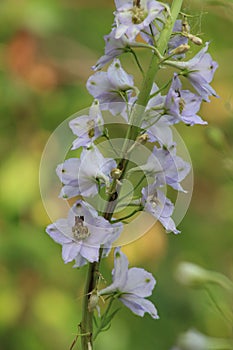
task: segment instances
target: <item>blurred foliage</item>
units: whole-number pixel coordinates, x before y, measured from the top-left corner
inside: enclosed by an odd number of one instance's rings
[[[68,349],[77,332],[81,309],[80,305],[86,268],[79,271],[63,264],[58,246],[44,233],[45,226],[50,222],[41,202],[38,181],[39,164],[42,152],[50,133],[67,117],[90,104],[91,98],[85,88],[85,83],[91,72],[91,67],[103,51],[103,35],[109,32],[112,21],[113,1],[55,0],[0,0],[0,109],[1,113],[0,128],[0,155],[1,159],[0,184],[0,350],[24,349],[43,350],[55,349],[60,350]],[[159,283],[152,298],[159,309],[160,320],[155,321],[146,316],[143,320],[122,309],[114,321],[111,330],[99,337],[97,349],[168,349],[174,342],[177,334],[192,326],[204,330],[208,334],[214,331],[216,336],[226,336],[222,321],[215,309],[208,304],[204,293],[189,293],[174,280],[173,271],[179,261],[190,260],[233,277],[233,217],[232,213],[233,201],[233,97],[232,82],[233,78],[232,51],[232,3],[228,1],[185,2],[185,11],[199,15],[191,19],[194,31],[211,42],[210,51],[220,65],[213,84],[221,97],[203,106],[201,114],[213,129],[198,127],[189,128],[181,125],[178,129],[188,147],[193,162],[195,181],[192,203],[185,218],[179,227],[183,233],[179,236],[165,235],[160,229],[147,235],[125,248],[133,264],[152,270]],[[107,263],[104,267],[108,276],[112,267]],[[133,62],[131,66],[137,78],[138,73]],[[123,57],[123,63],[131,62],[131,58]]]

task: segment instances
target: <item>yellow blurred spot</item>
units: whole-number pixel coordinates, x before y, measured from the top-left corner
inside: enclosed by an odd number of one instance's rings
[[[22,304],[20,300],[20,298],[14,290],[10,289],[0,290],[0,311],[1,309],[0,316],[0,325],[4,323],[4,326],[13,324],[16,322],[20,315],[22,310]]]
[[[30,154],[26,154],[20,151],[16,152],[9,158],[3,163],[0,172],[1,184],[0,182],[1,190],[1,201],[4,206],[9,209],[15,211],[20,211],[26,208],[34,199],[39,194],[38,179],[38,165],[37,160],[33,158]]]
[[[165,254],[167,249],[167,235],[161,225],[157,221],[149,230],[149,231],[140,238],[134,242],[123,247],[122,249],[126,254],[130,262],[130,265],[134,265],[139,263],[142,261],[151,261],[156,262],[162,258]]]
[[[68,295],[64,294],[60,291],[55,289],[48,288],[41,291],[40,292],[34,302],[33,309],[35,316],[44,324],[53,327],[58,328],[62,330],[64,326],[70,323],[72,325],[73,320],[72,319],[73,313],[72,311],[74,307],[73,302],[75,301],[70,301]],[[78,320],[81,316],[77,315]]]

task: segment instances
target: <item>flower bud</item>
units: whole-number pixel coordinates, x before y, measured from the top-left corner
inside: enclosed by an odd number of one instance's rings
[[[202,268],[197,265],[187,262],[183,262],[178,265],[178,266],[176,270],[175,275],[178,281],[182,284],[191,287],[198,287],[209,281],[208,271]]]
[[[140,144],[144,145],[148,140],[149,136],[148,138],[148,134],[143,134],[139,136],[138,136],[136,140],[137,143]]]
[[[88,304],[88,310],[89,312],[93,312],[96,308],[97,309],[99,299],[99,295],[95,292],[93,291],[90,296]]]
[[[176,48],[170,52],[172,53],[170,54],[175,55],[182,54],[186,52],[190,49],[190,46],[187,44],[182,44]]]
[[[203,44],[203,43],[202,39],[194,35],[190,34],[187,35],[187,36],[194,44],[199,45],[199,46]]]
[[[113,179],[119,179],[122,173],[122,170],[121,170],[117,168],[114,168],[112,169],[110,174]]]
[[[203,268],[197,265],[187,262],[183,262],[178,265],[175,275],[178,281],[184,285],[188,286],[189,287],[202,287],[204,284],[209,283],[217,284],[219,285],[226,290],[227,290],[232,293],[233,289],[233,283],[229,278],[222,274],[214,271],[210,271]]]
[[[230,349],[230,343],[227,339],[223,339],[219,338],[209,337],[193,329],[191,329],[185,333],[181,334],[178,339],[178,348],[182,350],[205,350],[220,349],[218,350],[226,349]]]

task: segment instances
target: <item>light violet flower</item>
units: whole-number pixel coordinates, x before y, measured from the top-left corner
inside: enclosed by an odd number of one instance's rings
[[[109,35],[104,36],[105,44],[105,53],[97,62],[92,68],[94,70],[100,70],[102,67],[113,59],[119,56],[123,53],[129,51],[129,42],[126,36],[124,34],[121,38],[117,39],[115,37],[116,32],[116,28],[113,28]]]
[[[111,180],[110,175],[112,169],[116,167],[116,163],[113,159],[109,158],[105,158],[95,145],[91,149],[83,149],[79,159],[77,158],[71,158],[64,161],[66,162],[59,164],[56,170],[58,176],[63,185],[64,185],[61,191],[60,196],[66,199],[81,195],[85,197],[91,197],[95,196],[98,192],[99,188],[105,185],[107,190],[109,188]]]
[[[157,185],[161,187],[167,184],[176,190],[185,192],[180,183],[187,175],[190,170],[190,164],[184,161],[183,159],[176,155],[176,149],[174,144],[170,149],[158,148],[155,146],[153,150],[146,163],[137,167],[133,168],[128,171],[129,174],[138,171],[143,171],[145,175],[151,178],[156,181]]]
[[[101,109],[109,110],[114,114],[121,113],[125,107],[125,103],[113,103],[116,102],[125,102],[125,97],[128,101],[132,95],[132,91],[135,89],[134,84],[133,77],[125,72],[122,67],[120,62],[118,59],[114,59],[113,63],[109,66],[107,72],[97,72],[88,79],[87,84],[87,89],[94,98],[98,99],[101,104]]]
[[[99,291],[99,295],[104,295],[113,294],[118,297],[121,302],[133,312],[133,313],[142,317],[146,313],[148,313],[155,319],[159,318],[157,311],[153,303],[145,298],[150,296],[155,286],[156,282],[152,274],[148,272],[141,268],[132,268],[128,269],[128,260],[125,254],[121,252],[120,248],[116,248],[114,256],[114,268],[112,272],[113,279],[113,283],[109,286]]]
[[[76,158],[71,158],[64,161],[66,162],[63,163],[58,165],[56,169],[56,172],[63,186],[60,193],[59,197],[66,199],[74,197],[80,195],[80,193],[78,183],[78,179],[77,175],[79,171],[80,167],[80,159]]]
[[[144,29],[148,27],[159,15],[165,8],[165,6],[159,2],[154,0],[135,0],[123,1],[115,0],[117,11],[115,12],[116,32],[115,36],[118,40],[122,35],[126,35],[130,41],[134,40],[139,33]]]
[[[154,82],[151,92],[151,96],[155,93],[157,94],[150,99],[146,107],[144,118],[142,125],[142,129],[146,129],[145,130],[148,136],[148,142],[158,142],[163,147],[170,148],[174,145],[172,131],[168,122],[163,118],[164,110],[165,96],[163,96],[158,92],[159,88]]]
[[[91,197],[98,193],[99,188],[97,187],[100,186],[105,185],[107,190],[110,186],[110,180],[111,182],[110,174],[112,169],[116,167],[116,163],[114,159],[104,157],[97,147],[93,146],[90,150],[83,150],[80,157],[80,167],[78,175],[78,182],[80,190],[82,196],[89,196]]]
[[[186,62],[172,62],[174,66],[182,70],[182,75],[188,78],[190,82],[204,101],[210,102],[209,97],[211,95],[218,97],[215,91],[209,84],[212,80],[215,72],[218,66],[217,62],[213,61],[211,55],[207,52],[209,45],[208,41],[205,45],[193,58]]]
[[[79,267],[88,262],[99,261],[99,251],[100,247],[105,248],[105,255],[107,255],[113,242],[119,237],[123,227],[121,223],[111,224],[102,217],[98,216],[96,210],[87,203],[80,200],[75,203],[75,204],[70,210],[67,218],[60,219],[46,228],[46,231],[54,241],[62,245],[62,256],[65,263],[75,260],[75,267]]]
[[[171,217],[174,210],[174,206],[171,201],[167,198],[162,191],[157,188],[159,187],[155,181],[155,183],[147,186],[142,189],[142,203],[144,210],[154,216],[158,220],[159,220],[164,227],[169,233],[171,231],[176,234],[181,232],[176,229],[175,223]]]
[[[168,149],[174,146],[173,135],[171,127],[164,121],[160,120],[154,124],[146,129],[146,133],[148,136],[148,141],[154,143],[154,142],[158,142],[159,143],[161,147],[166,147],[164,148]]]
[[[173,124],[177,123],[181,121],[188,125],[203,124],[207,124],[207,122],[203,121],[199,115],[195,114],[199,111],[202,100],[202,97],[193,93],[188,90],[182,90],[182,86],[179,78],[177,74],[174,74],[173,80],[170,88],[166,97],[164,107],[165,111],[164,112],[165,116],[164,117],[169,123]]]
[[[70,121],[69,125],[73,133],[79,137],[73,142],[72,150],[77,149],[82,146],[89,148],[98,137],[102,134],[103,130],[103,125],[104,123],[100,109],[98,100],[95,100],[89,110],[89,115],[80,116]]]

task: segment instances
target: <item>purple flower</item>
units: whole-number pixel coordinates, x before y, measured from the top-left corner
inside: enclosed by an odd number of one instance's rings
[[[84,149],[81,154],[80,159],[80,167],[79,171],[77,175],[80,192],[82,196],[86,197],[90,196],[91,197],[97,194],[99,190],[99,186],[105,185],[107,190],[109,189],[111,180],[110,175],[112,169],[116,167],[116,163],[114,159],[104,157],[97,147],[93,146],[92,148],[88,150]]]
[[[82,146],[89,148],[98,137],[102,134],[104,122],[102,116],[99,106],[98,100],[95,100],[89,110],[89,115],[80,116],[70,121],[69,125],[73,133],[79,137],[73,142],[72,150],[77,149]]]
[[[211,55],[207,52],[209,45],[208,41],[205,45],[193,58],[186,62],[177,62],[173,65],[183,70],[182,74],[187,77],[190,82],[202,98],[205,101],[209,102],[209,95],[217,96],[215,91],[209,84],[212,80],[215,72],[218,66],[217,62],[213,61]]]
[[[92,96],[100,101],[101,105],[101,109],[109,110],[114,114],[120,113],[125,107],[125,103],[113,103],[116,102],[125,102],[125,99],[129,100],[132,94],[134,87],[133,77],[124,71],[119,60],[115,59],[106,72],[97,72],[88,79],[87,84],[87,89]]]
[[[61,191],[60,196],[66,199],[81,195],[85,197],[91,197],[95,196],[98,192],[100,187],[105,185],[107,190],[109,188],[111,179],[110,176],[111,170],[116,167],[116,163],[113,159],[109,158],[104,158],[100,151],[94,146],[90,149],[83,149],[81,154],[80,159],[75,158],[71,158],[67,160],[63,163],[58,165],[56,171],[58,176],[60,180],[64,185]]]
[[[80,195],[80,193],[78,183],[78,179],[77,175],[79,171],[80,167],[80,159],[76,158],[72,158],[65,160],[65,162],[61,164],[57,165],[56,172],[63,186],[61,191],[59,197],[66,199],[74,197]]]
[[[129,41],[133,41],[136,37],[138,33],[140,33],[143,29],[147,28],[164,9],[164,5],[154,0],[140,0],[134,1],[136,0],[123,1],[115,0],[115,2],[117,9],[115,13],[115,20],[117,27],[115,36],[118,40],[122,35],[126,35],[128,37]]]
[[[102,67],[113,59],[119,56],[123,53],[128,51],[129,49],[129,42],[126,36],[124,34],[121,38],[117,39],[115,37],[116,32],[116,28],[113,28],[110,34],[104,36],[105,44],[105,55],[104,55],[97,61],[96,65],[91,68],[94,70],[98,70],[102,68]]]
[[[170,148],[174,144],[173,139],[172,131],[166,119],[162,118],[164,111],[165,96],[163,96],[159,93],[157,93],[159,89],[157,85],[154,83],[151,91],[151,95],[156,94],[155,96],[150,99],[146,107],[145,115],[145,119],[142,124],[142,128],[145,129],[148,136],[148,142],[158,142],[163,147]]]
[[[173,147],[174,144],[172,131],[168,124],[163,120],[160,120],[148,128],[146,132],[148,135],[148,141],[151,142],[158,142],[162,148],[163,147],[164,147],[168,149],[172,147]]]
[[[155,146],[151,154],[148,158],[147,163],[131,169],[128,173],[132,173],[136,171],[143,171],[145,175],[152,178],[156,180],[157,186],[161,187],[167,184],[176,190],[185,192],[180,184],[181,181],[186,177],[190,170],[190,165],[181,158],[176,155],[176,150],[174,144],[170,149],[158,148]]]
[[[176,234],[181,232],[177,230],[174,222],[171,216],[174,210],[174,206],[170,200],[165,196],[163,192],[158,189],[159,186],[155,183],[147,186],[142,189],[142,205],[144,206],[144,210],[154,216],[158,220],[159,220],[164,227],[168,232],[171,231]]]
[[[65,263],[75,260],[75,267],[79,267],[88,262],[99,261],[99,251],[100,247],[106,248],[104,253],[107,255],[112,244],[119,236],[122,230],[122,224],[120,223],[112,225],[102,217],[98,216],[96,210],[87,203],[80,200],[75,203],[75,204],[70,210],[67,218],[57,220],[55,223],[49,225],[45,230],[54,241],[62,245],[62,256]]]
[[[154,305],[150,301],[144,298],[151,296],[154,287],[156,282],[152,274],[140,268],[132,268],[128,269],[128,261],[126,255],[121,252],[119,248],[116,247],[114,257],[114,268],[112,272],[113,279],[113,283],[109,286],[99,291],[99,295],[115,294],[124,305],[130,309],[133,313],[142,317],[145,313],[149,313],[156,320],[158,317],[157,311]]]
[[[188,90],[181,90],[182,86],[179,78],[177,74],[174,74],[173,80],[170,88],[167,94],[164,106],[165,110],[165,114],[164,118],[170,123],[173,124],[177,123],[182,120],[186,125],[203,124],[208,124],[204,121],[196,114],[199,111],[202,100],[202,97],[197,95],[193,93]]]

